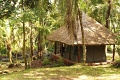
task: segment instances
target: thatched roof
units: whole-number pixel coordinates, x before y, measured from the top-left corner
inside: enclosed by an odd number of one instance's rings
[[[90,17],[89,17],[85,14],[82,15],[82,20],[84,29],[85,43],[87,45],[100,45],[107,44],[105,45],[110,44],[115,44],[115,38],[114,34],[105,27],[103,26],[95,20]],[[58,29],[54,31],[49,35],[47,37],[48,40],[52,41],[56,41],[70,45],[73,45],[77,43],[78,41],[78,44],[82,44],[82,38],[81,31],[81,27],[80,24],[76,32],[78,33],[76,33],[77,35],[77,39],[78,37],[77,41],[73,40],[70,36],[68,30],[69,29],[65,26],[63,26]]]

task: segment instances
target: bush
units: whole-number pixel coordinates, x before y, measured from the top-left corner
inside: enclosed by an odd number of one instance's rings
[[[118,68],[120,68],[120,59],[116,61],[115,62],[113,65],[113,67]]]
[[[51,61],[46,57],[45,56],[42,62],[43,65],[50,65],[51,63]]]
[[[112,49],[111,45],[108,45],[107,48],[108,52],[111,52],[112,50]]]
[[[117,49],[117,51],[120,58],[120,45]]]
[[[31,68],[38,68],[42,66],[42,64],[41,60],[33,60],[31,63]]]
[[[55,61],[51,61],[49,58],[45,57],[42,62],[44,68],[45,67],[57,67],[65,65],[62,60],[62,58],[59,58],[59,59]]]
[[[62,58],[60,57],[57,61],[58,64],[60,65],[64,65]]]
[[[54,63],[52,66],[55,67],[64,66],[65,65],[63,61],[62,62],[62,58],[60,58],[55,62]]]
[[[0,52],[2,55],[8,55],[6,54],[7,50],[6,48],[2,48],[1,47]]]

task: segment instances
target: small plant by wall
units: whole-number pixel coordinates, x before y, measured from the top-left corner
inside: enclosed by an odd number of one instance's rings
[[[55,67],[64,66],[65,65],[61,57],[56,61],[55,61],[53,65],[51,66]]]
[[[51,65],[51,61],[46,57],[45,56],[42,62],[43,65]]]

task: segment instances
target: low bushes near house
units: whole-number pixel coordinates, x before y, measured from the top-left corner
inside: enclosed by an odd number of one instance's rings
[[[42,67],[46,68],[47,66],[47,68],[54,67],[64,66],[65,65],[62,60],[62,58],[60,58],[54,61],[46,57],[43,58],[45,59],[39,60],[33,60],[31,63],[31,68],[37,68]]]
[[[42,67],[51,67],[52,63],[46,56],[42,61]]]
[[[41,66],[46,67],[55,67],[64,66],[65,65],[62,60],[62,58],[60,58],[55,61],[51,61],[50,59],[46,58],[44,58],[44,60],[42,62],[43,65]]]
[[[120,59],[116,61],[115,61],[112,66],[116,68],[120,68]]]
[[[15,63],[17,64],[10,64],[9,63],[8,68],[19,68],[24,67],[19,63]]]
[[[31,66],[29,67],[34,68],[38,68],[42,66],[42,61],[40,60],[34,60],[31,62]]]
[[[65,65],[61,57],[55,61],[54,62],[52,66],[54,67],[65,66]]]
[[[118,49],[117,47],[117,51],[120,59],[120,47]]]

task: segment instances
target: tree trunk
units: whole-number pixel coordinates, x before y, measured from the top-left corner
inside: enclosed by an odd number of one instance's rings
[[[24,14],[23,14],[23,54],[25,65],[25,69],[27,69],[27,62],[25,50],[25,25]],[[24,9],[23,0],[22,1],[23,12],[24,13]]]
[[[41,43],[41,39],[40,35],[41,37],[41,32],[39,30],[38,35],[38,56],[37,54],[38,58],[41,58],[42,54],[41,55],[42,48]]]
[[[18,59],[17,52],[15,53],[16,63]]]
[[[108,0],[108,6],[109,4],[108,9],[106,15],[106,23],[105,27],[109,29],[109,20],[111,9],[111,0]]]
[[[33,59],[32,60],[33,54],[33,47],[32,34],[32,22],[29,22],[30,30],[30,48],[29,59],[28,64],[28,68],[31,68],[31,62]]]
[[[67,7],[66,18],[67,27],[70,35],[71,40],[77,39],[76,38],[74,28],[74,21],[73,8],[73,4],[72,0],[66,0]]]
[[[112,61],[114,62],[115,58],[114,60],[115,54],[115,43],[113,46],[113,57]]]
[[[82,22],[82,10],[81,12],[78,8],[78,14],[80,21],[81,31],[82,37],[82,41],[83,53],[83,61],[85,64],[86,58],[86,50],[85,41],[84,34],[84,30]]]
[[[23,19],[23,54],[25,65],[25,69],[27,69],[27,62],[25,50],[25,24]]]
[[[9,52],[9,60],[11,64],[13,63],[12,60],[12,55],[11,50],[7,52]]]
[[[33,41],[32,34],[32,30],[33,26],[32,28],[32,22],[30,22],[31,31],[29,32],[31,32],[30,35],[30,51],[31,49],[30,57],[32,61],[33,53]]]
[[[105,27],[109,29],[110,27],[109,23],[110,25],[110,19],[109,21],[111,9],[111,0],[108,0],[108,6],[109,4],[108,9],[106,13],[106,23]],[[105,51],[107,54],[107,44],[106,46],[105,49],[106,47]]]
[[[54,49],[55,47],[54,51],[54,54],[57,54],[57,42],[54,43]]]
[[[12,56],[11,49],[11,45],[7,43],[7,47],[8,53],[9,61],[12,65],[13,62],[12,61]]]

